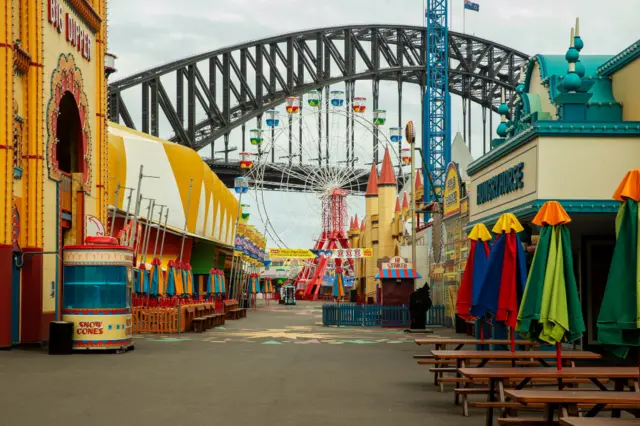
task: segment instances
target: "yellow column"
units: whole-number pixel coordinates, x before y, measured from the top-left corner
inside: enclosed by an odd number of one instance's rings
[[[367,242],[370,243],[373,250],[373,257],[366,260],[365,263],[364,271],[366,278],[366,291],[367,293],[375,290],[375,279],[378,255],[378,240],[376,236],[377,232],[377,222],[373,222],[378,218],[378,194],[366,196],[366,212],[365,233]],[[375,224],[376,229],[373,228]]]
[[[379,246],[380,248],[379,257],[390,257],[394,256],[395,246],[392,229],[394,216],[394,208],[396,196],[396,190],[395,186],[379,186]]]
[[[0,221],[0,245],[11,245],[11,231],[12,227],[11,212],[12,208],[13,160],[13,89],[13,71],[12,2],[8,0],[3,0],[0,15],[0,73],[0,129]]]
[[[0,340],[0,347],[10,347],[12,343],[12,213],[13,178],[13,102],[14,82],[13,66],[12,1],[3,0],[0,12],[0,278]]]
[[[24,228],[26,235],[26,244],[28,248],[42,248],[43,244],[42,221],[43,202],[42,195],[44,166],[44,147],[45,143],[43,135],[43,105],[42,95],[43,91],[42,78],[42,1],[28,0],[26,10],[27,25],[26,32],[26,41],[27,51],[31,55],[33,65],[29,68],[27,80],[26,132],[27,143],[26,148],[26,158],[23,162],[26,166],[25,192],[26,196],[25,208],[26,222]]]
[[[379,254],[379,258],[395,256],[395,245],[392,228],[395,211],[397,196],[396,180],[393,167],[388,149],[387,149],[384,156],[378,184],[379,214],[378,228],[379,243],[380,247]]]
[[[104,68],[104,58],[106,51],[107,34],[106,25],[107,0],[92,0],[91,4],[96,11],[103,19],[99,32],[96,36],[96,41],[92,59],[96,67],[96,130],[94,150],[96,157],[96,165],[95,169],[96,183],[96,215],[106,227],[107,196],[110,183],[108,174],[107,143],[108,139],[107,130],[107,83]]]

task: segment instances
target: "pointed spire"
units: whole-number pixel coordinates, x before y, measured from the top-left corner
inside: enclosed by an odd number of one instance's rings
[[[400,202],[399,197],[396,198],[395,213],[400,213],[401,211],[401,206]]]
[[[419,169],[416,171],[415,184],[415,189],[416,191],[423,188],[423,185],[421,177],[421,173]]]
[[[371,167],[371,170],[366,191],[365,197],[378,197],[378,176],[376,166],[374,162]]]
[[[351,218],[349,227],[349,231],[352,231],[354,228],[354,220],[355,219]]]
[[[393,166],[388,147],[385,150],[384,158],[383,158],[381,171],[378,183],[378,186],[396,186],[397,183],[395,175]]]
[[[409,205],[407,193],[405,190],[403,197],[402,208],[402,212],[405,213],[407,212],[409,208]]]
[[[361,224],[361,231],[364,231],[365,229],[366,220],[366,216],[365,216],[362,221]]]
[[[353,223],[353,229],[355,230],[359,230],[360,228],[358,216],[356,213]]]

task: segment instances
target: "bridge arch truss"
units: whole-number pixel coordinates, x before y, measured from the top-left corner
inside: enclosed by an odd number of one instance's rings
[[[419,85],[423,94],[425,87],[426,28],[411,26],[362,25],[307,30],[249,42],[174,61],[113,82],[109,86],[109,119],[158,137],[161,121],[171,127],[171,140],[198,150],[210,145],[212,161],[214,157],[214,141],[224,138],[224,163],[229,164],[229,134],[234,128],[242,127],[242,143],[244,148],[246,123],[282,103],[290,96],[301,96],[312,90],[321,90],[340,83],[346,86],[347,104],[358,80],[371,80],[373,93],[372,108],[378,109],[379,81],[395,81],[398,85],[398,122],[402,122],[402,86],[408,83]],[[490,110],[496,111],[500,101],[501,89],[505,89],[506,101],[511,103],[521,67],[529,59],[526,54],[499,44],[470,35],[449,31],[450,70],[449,75],[449,91],[462,97],[466,135],[468,110],[468,134],[471,135],[471,103],[482,105],[483,123],[486,128],[487,115],[492,129]],[[128,93],[137,91],[133,103]]]

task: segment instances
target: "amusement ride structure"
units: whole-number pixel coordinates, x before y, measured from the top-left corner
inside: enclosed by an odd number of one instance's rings
[[[243,153],[245,164],[251,156],[251,165],[246,175],[251,185],[258,212],[267,232],[278,245],[286,247],[286,236],[273,227],[270,219],[279,213],[265,203],[265,192],[269,191],[268,198],[278,206],[287,204],[285,199],[277,200],[286,191],[301,191],[306,198],[304,207],[286,209],[286,217],[288,221],[297,225],[304,225],[309,222],[309,209],[321,218],[321,230],[313,242],[313,249],[318,255],[315,259],[306,261],[295,279],[294,283],[299,290],[304,290],[304,298],[316,299],[324,282],[330,282],[334,273],[340,272],[347,277],[355,277],[354,259],[331,259],[331,253],[335,250],[346,250],[350,248],[347,233],[349,211],[358,210],[357,202],[364,194],[363,179],[369,176],[372,155],[367,149],[369,139],[373,134],[376,139],[376,156],[378,147],[382,147],[394,153],[394,160],[398,167],[398,174],[402,177],[402,163],[395,153],[401,150],[402,132],[401,128],[391,128],[386,132],[386,111],[380,109],[372,111],[367,110],[367,100],[363,97],[355,97],[348,108],[343,91],[336,90],[328,93],[328,98],[318,91],[307,93],[304,99],[287,97],[285,107],[289,126],[282,126],[278,109],[266,111],[265,129],[257,128],[250,130],[250,141],[254,151],[250,153]],[[278,192],[270,191],[272,183],[265,179],[265,174],[275,168],[281,176]],[[291,132],[286,128],[299,128],[300,132]],[[270,158],[285,160],[272,163]]]
[[[263,195],[265,191],[297,191],[312,197],[308,204],[322,217],[322,229],[313,246],[317,251],[348,248],[345,232],[350,201],[364,194],[371,170],[366,164],[379,164],[380,148],[388,148],[394,159],[399,186],[405,181],[400,159],[408,158],[408,149],[401,144],[403,87],[405,83],[419,84],[422,95],[422,172],[425,182],[424,203],[439,202],[447,166],[451,159],[450,92],[463,97],[463,136],[471,148],[471,102],[482,107],[482,150],[487,150],[487,128],[493,128],[491,111],[498,111],[501,91],[505,93],[505,102],[510,106],[518,81],[520,68],[529,56],[507,47],[466,34],[450,32],[448,28],[447,0],[428,0],[424,27],[366,25],[308,30],[225,48],[166,64],[109,84],[109,114],[111,120],[133,127],[159,137],[161,118],[173,129],[172,140],[203,153],[204,147],[211,147],[207,163],[228,187],[237,176],[245,176],[250,180],[267,236],[279,247],[287,246],[271,224]],[[334,262],[322,255],[306,262],[296,281],[309,294],[317,295],[322,279]],[[386,112],[379,107],[380,82],[384,80],[396,82],[398,90],[397,120],[392,120],[396,127],[386,127]],[[371,80],[371,117],[365,117],[366,99],[355,94],[357,80]],[[134,120],[129,111],[134,103],[129,94],[134,87],[142,88],[141,120]],[[354,272],[350,261],[342,267],[338,261],[335,266],[348,276]],[[232,147],[231,131],[241,128],[239,143]],[[281,120],[277,107],[285,103],[286,119]],[[228,154],[239,151],[239,160],[233,160]],[[222,139],[223,149],[215,151],[218,139]],[[345,90],[334,90],[343,83]]]

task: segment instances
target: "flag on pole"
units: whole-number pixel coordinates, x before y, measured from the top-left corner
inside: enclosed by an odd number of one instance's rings
[[[464,3],[464,9],[466,10],[470,10],[474,11],[479,12],[479,4],[477,3],[475,3],[469,0],[465,0]]]

